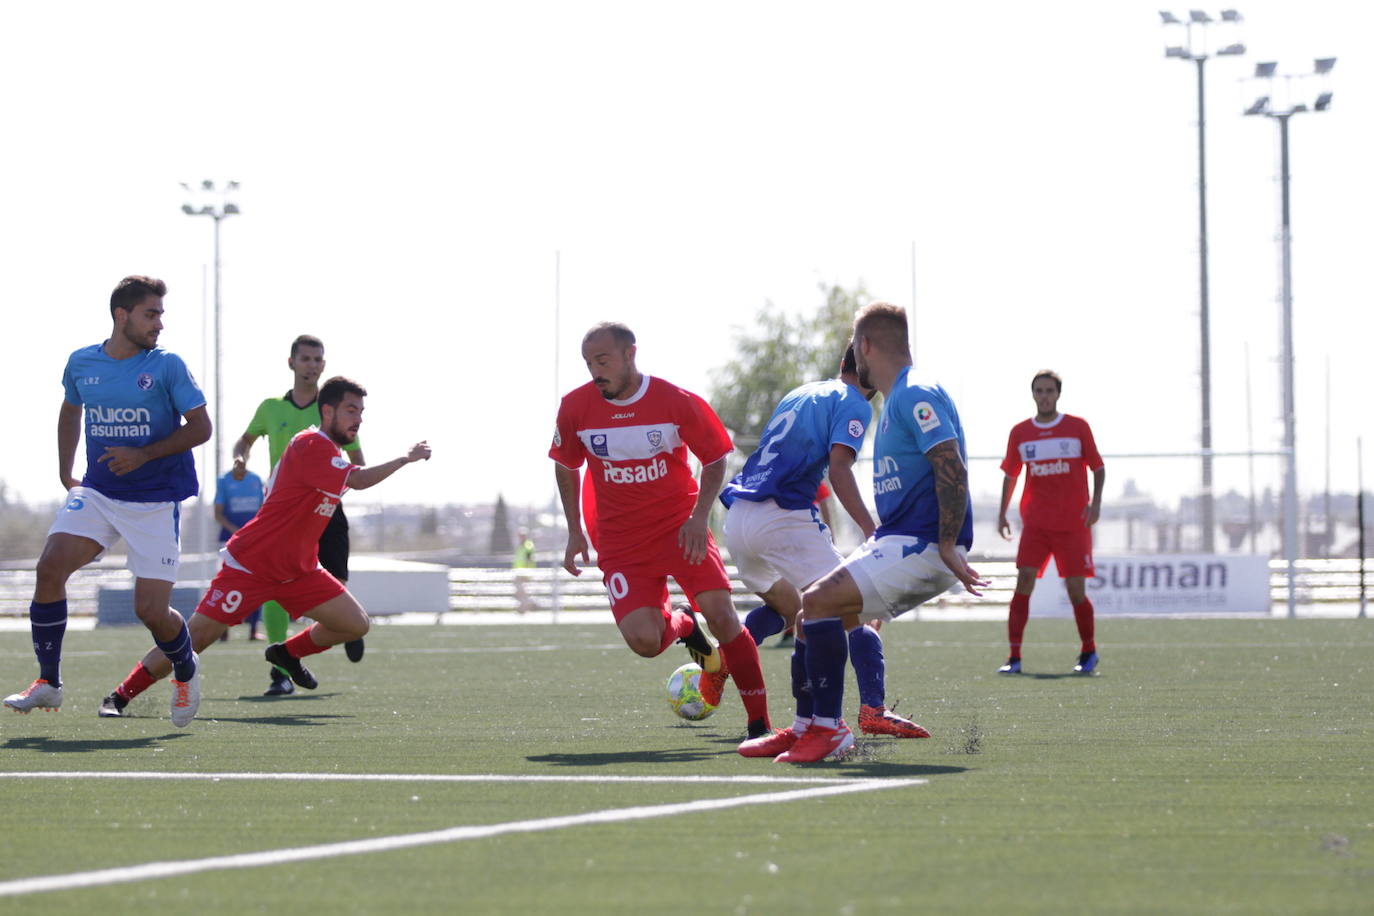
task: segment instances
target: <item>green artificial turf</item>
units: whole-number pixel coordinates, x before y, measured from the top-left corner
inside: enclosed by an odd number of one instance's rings
[[[249,780],[0,778],[0,883],[445,830],[536,821],[542,829],[237,869],[220,862],[198,873],[0,897],[0,913],[140,913],[165,904],[187,913],[600,913],[1367,912],[1374,894],[1374,623],[1354,620],[1115,620],[1100,622],[1102,665],[1094,678],[1068,676],[1077,650],[1070,621],[1032,620],[1022,677],[997,676],[1005,650],[1000,623],[899,623],[885,628],[889,701],[934,732],[928,741],[864,738],[847,762],[800,768],[736,755],[745,717],[732,689],[716,715],[698,725],[676,721],[661,696],[663,682],[686,654],[639,660],[608,625],[375,627],[362,664],[349,664],[338,650],[309,660],[322,686],[287,699],[266,699],[261,646],[236,637],[205,652],[201,718],[180,730],[167,720],[168,685],[160,684],[132,705],[133,719],[98,720],[95,707],[147,647],[147,634],[133,627],[67,635],[63,710],[0,718],[0,772],[257,773]],[[759,776],[928,781],[923,784],[874,783],[871,791],[593,824],[548,824],[562,816],[815,789],[821,784],[694,782],[689,777]],[[576,776],[584,782],[312,782],[273,777],[285,773]],[[777,726],[791,721],[787,650],[761,648]],[[0,639],[6,690],[24,687],[35,670],[26,633]],[[850,682],[845,711],[857,727],[857,697]],[[667,783],[608,781],[624,776],[672,777]]]

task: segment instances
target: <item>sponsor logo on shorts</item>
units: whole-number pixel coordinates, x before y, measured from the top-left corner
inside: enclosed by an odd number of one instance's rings
[[[136,382],[137,387],[144,392],[152,389],[154,385],[154,380],[152,375],[147,373],[142,373],[137,377]]]
[[[607,482],[620,484],[639,483],[655,481],[667,476],[668,472],[668,466],[666,460],[662,458],[658,458],[647,464],[633,466],[619,467],[608,462],[604,462],[604,478]]]
[[[608,457],[609,452],[607,435],[603,433],[595,433],[590,436],[590,443],[593,454],[603,458]]]
[[[919,428],[923,432],[929,432],[941,425],[939,418],[929,402],[922,401],[917,403],[913,409],[913,414]]]
[[[1061,459],[1053,461],[1041,461],[1028,465],[1029,476],[1041,477],[1061,475],[1070,473],[1071,466],[1068,461]]]
[[[84,500],[80,497],[72,497],[67,503],[64,508],[68,511],[78,511],[84,508]]]

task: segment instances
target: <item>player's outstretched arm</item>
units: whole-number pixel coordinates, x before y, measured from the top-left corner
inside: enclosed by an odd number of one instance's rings
[[[830,450],[829,472],[831,487],[840,503],[849,515],[862,531],[865,539],[872,538],[876,526],[863,500],[852,470],[856,457],[853,449],[843,444],[833,444]]]
[[[83,409],[81,405],[72,404],[64,400],[59,413],[57,433],[58,445],[59,477],[64,487],[69,491],[80,484],[80,480],[73,476],[74,461],[80,438]]]
[[[579,497],[581,480],[579,470],[555,463],[556,482],[564,511],[569,535],[566,547],[563,568],[576,577],[582,574],[577,562],[579,554],[584,564],[589,563],[589,546],[582,527],[581,512]]]
[[[939,552],[942,560],[971,595],[981,595],[980,589],[988,584],[968,564],[965,558],[956,549],[956,542],[965,519],[968,497],[967,470],[955,440],[951,439],[938,443],[925,453],[932,467],[939,514]]]
[[[384,463],[355,469],[348,477],[348,486],[355,490],[367,489],[381,482],[406,465],[421,460],[428,460],[431,456],[431,450],[426,441],[421,441],[411,447],[406,455]]]
[[[189,411],[184,415],[186,422],[165,438],[141,447],[128,447],[118,446],[108,447],[97,460],[108,463],[109,469],[118,476],[132,472],[148,461],[188,451],[209,440],[212,433],[212,424],[205,406],[201,405]]]

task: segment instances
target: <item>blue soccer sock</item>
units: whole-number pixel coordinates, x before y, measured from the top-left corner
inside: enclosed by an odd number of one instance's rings
[[[63,638],[67,624],[67,602],[65,598],[54,602],[30,602],[30,620],[33,646],[39,666],[40,678],[55,687],[61,686],[60,671]]]
[[[798,638],[794,642],[791,660],[791,674],[792,692],[796,702],[796,710],[795,717],[798,722],[810,720],[814,713],[814,701],[807,675],[806,665],[807,657],[807,647],[804,638]]]
[[[804,637],[808,644],[806,652],[806,668],[813,696],[815,717],[838,720],[842,714],[845,669],[848,657],[848,644],[842,622],[834,618],[803,624]]]
[[[885,702],[885,663],[881,636],[869,626],[861,625],[848,633],[848,644],[851,663],[856,675],[861,704],[873,707],[883,706]]]
[[[781,632],[785,627],[785,622],[781,615],[768,605],[764,604],[754,608],[747,613],[744,625],[752,637],[756,645],[762,645],[766,639]]]
[[[184,619],[181,619],[179,632],[172,640],[164,641],[155,639],[155,644],[173,664],[173,673],[176,680],[183,682],[190,680],[197,671],[193,661],[193,651],[188,629]]]

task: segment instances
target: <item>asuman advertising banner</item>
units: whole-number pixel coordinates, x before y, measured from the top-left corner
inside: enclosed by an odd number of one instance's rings
[[[1270,611],[1269,572],[1267,558],[1259,555],[1153,555],[1095,557],[1095,576],[1087,582],[1087,592],[1097,614],[1201,614],[1266,613]],[[1072,610],[1052,559],[1031,597],[1031,614],[1042,616],[1071,616]]]

